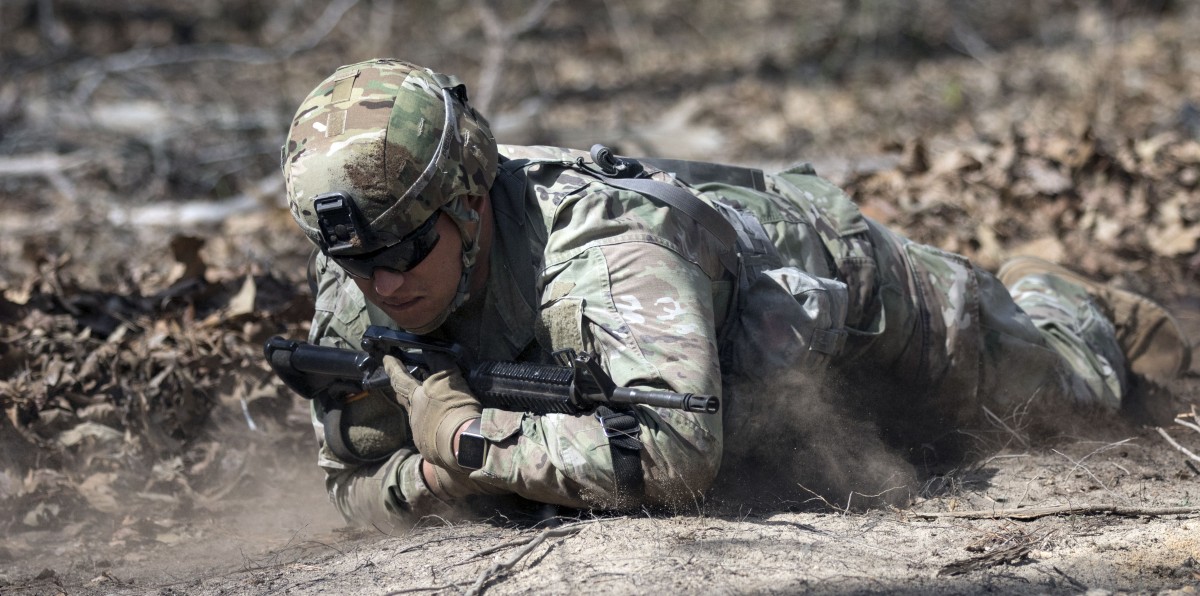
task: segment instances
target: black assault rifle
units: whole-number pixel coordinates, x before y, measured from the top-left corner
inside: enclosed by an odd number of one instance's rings
[[[710,414],[719,411],[719,399],[713,396],[619,387],[600,365],[597,354],[564,349],[554,355],[558,365],[487,361],[471,368],[466,374],[467,385],[483,407],[540,414],[554,413],[577,414],[591,411],[599,406],[644,405]],[[266,342],[264,350],[268,363],[284,383],[303,397],[338,402],[363,392],[380,391],[390,395],[392,390],[381,360],[388,355],[398,358],[415,378],[422,380],[430,374],[429,356],[435,353],[448,357],[461,366],[465,361],[464,352],[459,345],[378,326],[370,326],[362,336],[362,352],[316,345],[275,336]]]

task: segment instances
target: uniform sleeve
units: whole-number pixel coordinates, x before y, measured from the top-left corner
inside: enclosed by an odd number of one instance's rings
[[[598,351],[606,368],[618,385],[715,395],[721,394],[711,279],[702,269],[665,244],[642,237],[617,237],[581,252],[547,271],[542,323],[554,349],[571,348]],[[578,507],[603,507],[628,501],[617,497],[611,450],[600,421],[593,415],[535,415],[485,410],[483,432],[494,443],[482,469],[471,476],[534,500]],[[634,413],[640,425],[641,457],[646,504],[688,505],[713,482],[721,457],[721,419],[719,414],[698,414],[638,405]]]
[[[433,495],[420,476],[421,456],[412,447],[402,447],[380,464],[358,465],[340,460],[324,442],[324,424],[318,404],[314,402],[311,409],[312,422],[318,447],[318,465],[325,474],[325,484],[331,502],[348,523],[363,524],[392,524],[437,512],[448,507]],[[324,256],[318,256],[315,269],[317,291],[314,316],[309,338],[310,343],[346,349],[357,349],[357,342],[368,324],[365,303],[361,293],[337,267],[331,267]],[[380,424],[376,430],[395,428],[394,444],[411,444],[407,423],[399,411],[389,411],[392,424]]]
[[[340,465],[329,466],[338,460],[322,445],[320,458],[326,475],[325,482],[330,500],[346,522],[358,525],[376,524],[382,527],[416,520],[423,516],[439,513],[445,514],[451,507],[433,495],[420,476],[421,457],[414,449],[401,448],[384,462],[365,466]]]
[[[350,279],[340,268],[331,264],[326,256],[318,254],[315,258],[313,270],[316,293],[314,297],[314,315],[309,335],[309,343],[346,349],[357,349],[359,342],[369,323],[365,298]]]

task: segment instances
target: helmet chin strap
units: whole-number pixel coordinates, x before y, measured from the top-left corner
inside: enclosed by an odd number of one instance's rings
[[[480,248],[479,239],[482,229],[481,218],[478,212],[466,206],[464,198],[460,197],[441,208],[457,226],[462,242],[462,271],[455,296],[446,307],[431,321],[420,327],[406,329],[409,333],[420,334],[430,333],[442,325],[448,317],[470,299],[470,280],[476,264]],[[467,227],[471,223],[477,223],[474,235],[469,235]]]

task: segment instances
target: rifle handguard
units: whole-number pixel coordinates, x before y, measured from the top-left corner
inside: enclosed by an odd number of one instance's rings
[[[554,413],[575,414],[594,409],[597,405],[636,404],[710,414],[719,411],[719,399],[713,396],[657,390],[615,387],[609,400],[601,393],[587,390],[574,384],[578,378],[571,368],[554,365],[488,361],[474,368],[468,376],[468,385],[484,407],[515,411],[524,411],[537,414]]]
[[[467,378],[470,389],[483,406],[512,411],[523,411],[540,414],[549,413],[575,414],[584,409],[573,386],[574,376],[572,369],[559,366],[526,363],[487,361],[471,370]]]

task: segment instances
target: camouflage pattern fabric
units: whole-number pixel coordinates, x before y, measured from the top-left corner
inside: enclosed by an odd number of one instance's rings
[[[1009,290],[1018,306],[1027,314],[1046,340],[1048,346],[1065,359],[1070,369],[1078,374],[1076,381],[1085,386],[1072,388],[1071,394],[1085,404],[1094,404],[1108,410],[1118,410],[1128,385],[1126,356],[1121,351],[1113,323],[1106,318],[1098,304],[1083,288],[1060,277],[1048,275],[1031,275],[1018,280]]]
[[[498,156],[487,121],[459,99],[444,102],[445,94],[465,93],[457,80],[402,61],[375,60],[341,67],[314,89],[298,108],[280,159],[289,192],[288,201],[294,219],[316,245],[321,243],[312,201],[321,193],[343,191],[353,196],[374,236],[362,240],[364,253],[398,241],[426,221],[437,209],[465,196],[483,196],[491,185]]]
[[[922,412],[920,433],[934,434],[978,424],[984,407],[1003,416],[1034,400],[1050,403],[1097,403],[1111,407],[1123,394],[1119,355],[1111,355],[1112,332],[1089,301],[1071,289],[1030,279],[1017,288],[1025,313],[997,280],[962,257],[907,241],[867,219],[840,190],[803,167],[767,177],[766,192],[714,183],[696,187],[697,196],[755,214],[778,252],[778,268],[738,292],[738,282],[725,273],[715,241],[693,219],[642,195],[606,185],[602,179],[569,165],[584,153],[559,148],[502,146],[504,157],[529,161],[521,169],[502,168],[491,194],[498,227],[487,290],[449,317],[438,333],[463,344],[474,356],[487,359],[544,359],[550,351],[567,347],[598,351],[611,375],[620,385],[722,395],[733,376],[756,374],[766,353],[797,375],[880,378],[889,387],[912,387],[911,396],[862,388],[845,399],[879,412]],[[483,468],[471,474],[474,481],[536,501],[578,507],[609,507],[617,503],[610,447],[598,420],[590,416],[533,415],[485,409],[481,431],[492,444]],[[638,407],[646,504],[689,505],[715,481],[726,445],[753,438],[726,434],[724,417]],[[340,462],[323,447],[320,459],[332,500],[349,520],[374,512],[417,513],[436,500],[413,473],[420,454],[403,447],[385,464],[362,468]],[[367,324],[388,324],[336,267],[322,261],[316,314],[310,340],[327,345],[354,346]],[[723,395],[726,405],[741,400],[787,399],[781,395]],[[788,350],[797,340],[826,351]],[[837,343],[820,343],[820,336],[840,337]],[[1104,361],[1077,356],[1104,353]],[[396,432],[407,437],[407,429],[397,421]],[[734,311],[735,304],[760,306]]]
[[[373,60],[341,67],[312,91],[299,107],[280,157],[294,220],[314,243],[322,247],[322,238],[314,205],[317,198],[333,191],[349,194],[360,213],[367,233],[351,235],[349,242],[355,253],[369,253],[398,242],[428,220],[436,210],[448,215],[459,229],[462,240],[462,273],[454,300],[424,328],[408,330],[419,334],[431,331],[469,299],[469,280],[479,249],[478,238],[468,230],[479,216],[465,204],[467,197],[486,195],[494,180],[498,157],[496,144],[486,120],[467,104],[465,87],[454,78],[403,61]]]

